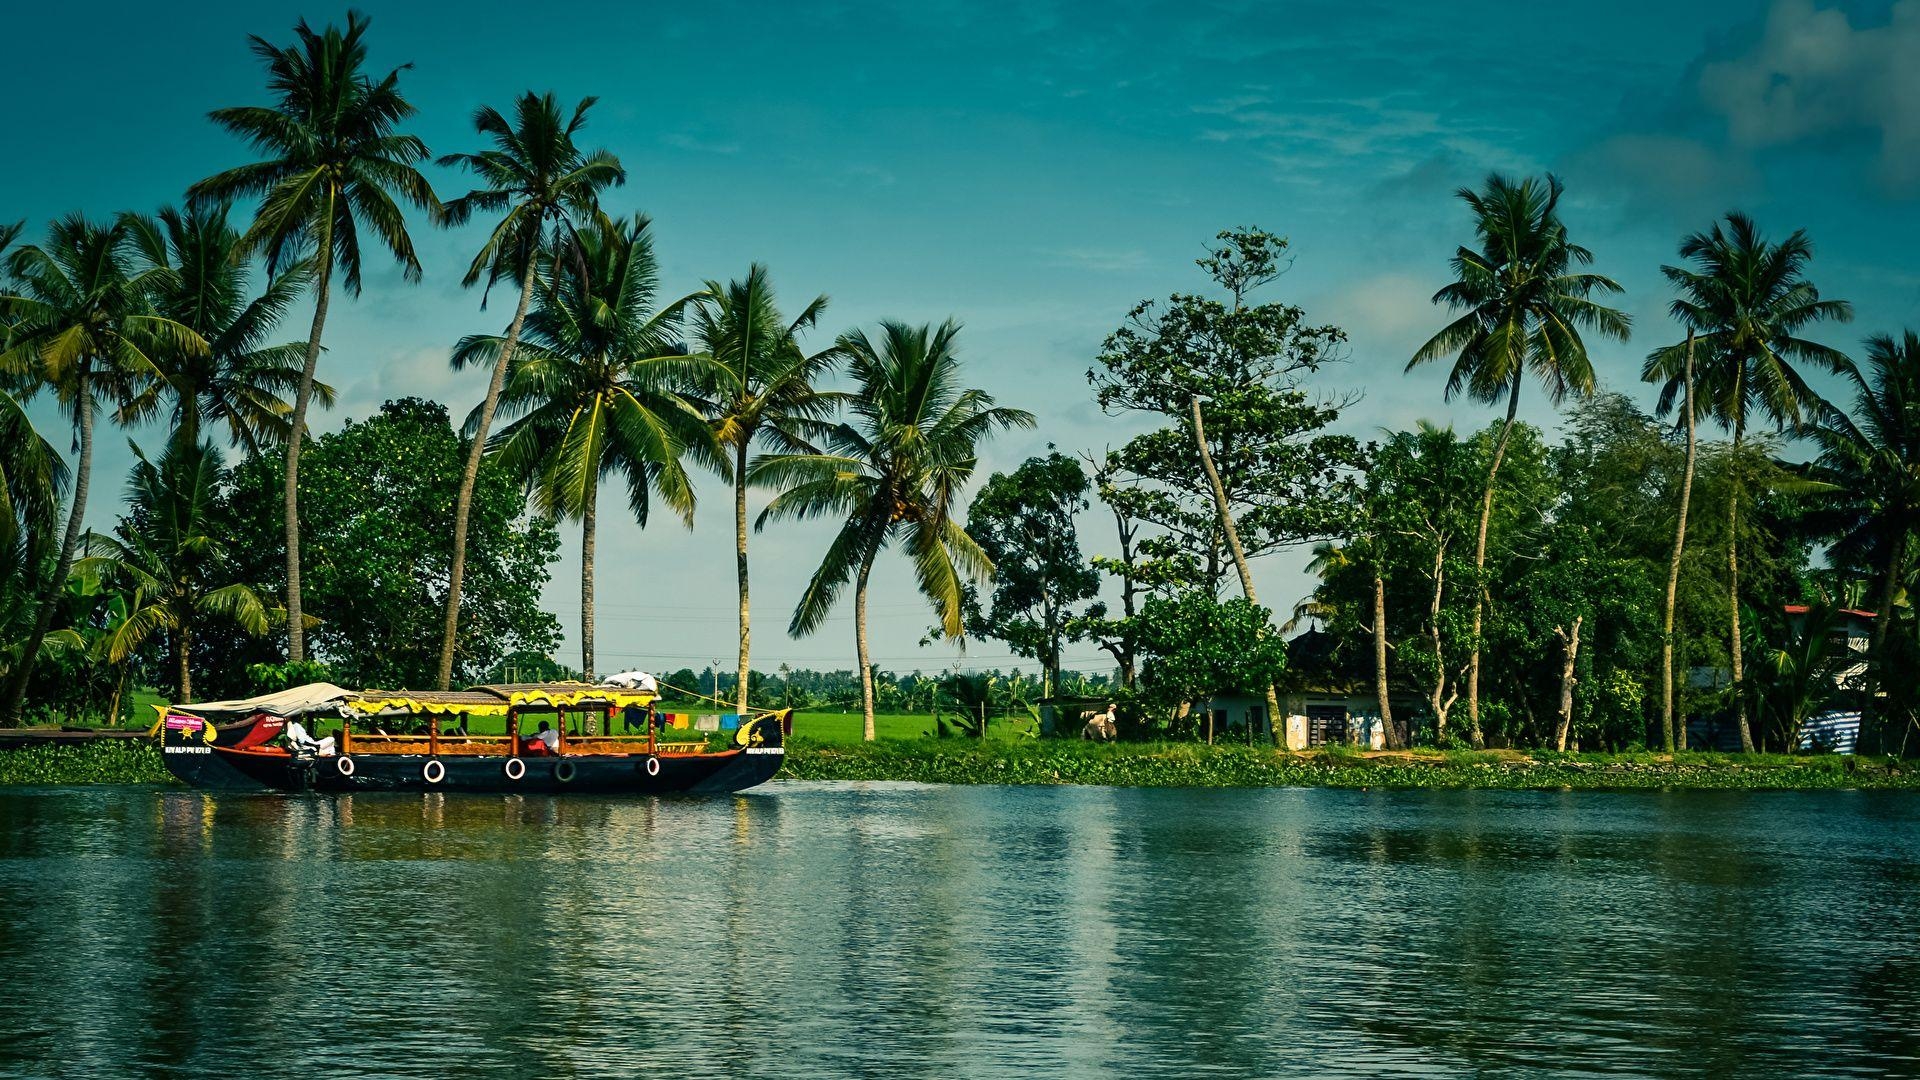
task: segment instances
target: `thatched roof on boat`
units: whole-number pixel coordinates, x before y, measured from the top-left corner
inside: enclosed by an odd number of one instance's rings
[[[212,719],[237,719],[261,713],[288,718],[336,711],[353,716],[439,715],[504,716],[510,708],[534,711],[564,708],[618,708],[649,705],[658,695],[624,688],[602,686],[581,682],[503,684],[471,687],[460,691],[366,690],[354,692],[329,683],[316,683],[251,698],[169,707],[176,711]]]
[[[343,704],[343,709],[356,715],[451,714],[474,716],[504,716],[509,708],[528,710],[571,708],[623,708],[630,705],[645,706],[657,698],[656,694],[579,682],[486,684],[461,691],[443,692],[365,690]]]
[[[368,689],[351,696],[342,703],[343,711],[362,716],[378,716],[432,714],[475,716],[505,716],[509,704],[499,695],[474,691],[453,691],[447,692]]]

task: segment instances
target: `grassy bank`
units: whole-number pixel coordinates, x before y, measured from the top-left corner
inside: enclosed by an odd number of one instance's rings
[[[1351,752],[1280,753],[1270,749],[1178,743],[1100,745],[1074,741],[883,740],[863,745],[823,745],[798,737],[791,746],[785,776],[811,780],[893,780],[965,784],[1093,784],[1146,787],[1229,787],[1296,786],[1367,788],[1636,789],[1712,789],[1801,790],[1866,788],[1920,790],[1920,763],[1833,756],[1641,755],[1559,755],[1504,752],[1421,752],[1365,755]]]
[[[965,784],[1090,784],[1137,787],[1300,787],[1481,789],[1726,789],[1735,790],[1920,789],[1920,762],[1833,756],[1650,755],[1552,755],[1498,751],[1367,754],[1348,752],[1279,753],[1269,749],[1177,743],[1100,745],[1068,740],[883,739],[871,744],[823,743],[800,735],[792,741],[783,778],[810,780],[867,780]],[[155,748],[146,742],[101,742],[0,752],[0,786],[171,782]]]
[[[103,740],[73,745],[41,746],[0,752],[0,785],[37,785],[174,783],[155,746],[144,740]]]

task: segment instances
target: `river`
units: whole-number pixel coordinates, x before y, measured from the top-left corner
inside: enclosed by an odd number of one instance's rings
[[[0,1076],[966,1077],[1920,1075],[1920,799],[1910,794],[1371,792],[1324,790],[1157,790],[777,783],[743,796],[697,801],[424,796],[220,797],[147,787],[0,791]]]

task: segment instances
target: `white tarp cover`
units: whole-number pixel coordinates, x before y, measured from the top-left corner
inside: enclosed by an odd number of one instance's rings
[[[236,714],[241,716],[264,713],[280,717],[294,717],[335,708],[345,699],[355,696],[352,692],[333,684],[322,682],[303,685],[275,693],[244,699],[169,706],[172,711],[207,717],[218,714]]]

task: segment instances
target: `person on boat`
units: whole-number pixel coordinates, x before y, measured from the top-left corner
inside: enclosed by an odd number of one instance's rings
[[[445,736],[465,736],[470,735],[464,715],[455,714],[447,723],[442,725],[440,733]]]
[[[330,736],[317,740],[312,737],[304,726],[296,719],[289,719],[283,733],[291,751],[297,756],[317,756],[321,757],[334,756],[336,749],[335,737]]]
[[[526,741],[526,752],[530,754],[553,754],[558,752],[559,732],[552,728],[547,721],[543,720],[538,723],[538,727],[534,736]]]

